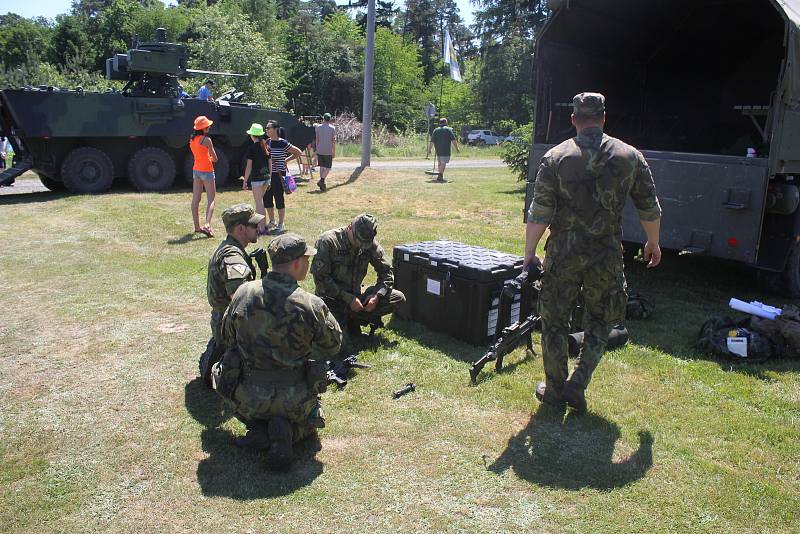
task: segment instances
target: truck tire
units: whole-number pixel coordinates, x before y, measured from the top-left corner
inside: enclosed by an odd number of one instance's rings
[[[230,162],[228,157],[224,150],[219,147],[215,146],[215,151],[219,160],[214,164],[215,172],[215,179],[217,188],[219,188],[225,184],[228,178],[230,171]],[[184,177],[189,184],[191,184],[193,179],[192,172],[194,161],[193,154],[189,153],[184,159],[183,170]]]
[[[42,174],[36,173],[41,183],[49,190],[54,192],[58,192],[65,191],[66,188],[63,182],[59,181],[49,178]]]
[[[93,194],[105,192],[111,187],[114,175],[113,163],[106,153],[99,149],[92,147],[81,147],[71,150],[61,165],[60,172],[65,188],[73,193],[84,193]]]
[[[162,191],[170,188],[174,181],[176,173],[175,164],[171,156],[165,150],[155,147],[145,147],[134,153],[130,158],[128,164],[128,177],[131,184],[139,191]]]
[[[800,297],[800,243],[795,242],[792,247],[785,269],[781,272],[774,272],[762,270],[757,270],[757,278],[758,286],[760,290],[770,294],[795,298]]]
[[[783,273],[784,285],[789,297],[796,298],[800,297],[800,243],[795,242],[793,246],[785,269]]]

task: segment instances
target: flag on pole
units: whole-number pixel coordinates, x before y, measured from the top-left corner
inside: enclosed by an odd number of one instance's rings
[[[462,78],[460,72],[458,61],[451,37],[449,33],[449,30],[445,29],[444,58],[444,62],[450,66],[450,76],[454,81],[461,82]]]

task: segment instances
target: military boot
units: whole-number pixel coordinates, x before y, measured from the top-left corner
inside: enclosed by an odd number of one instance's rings
[[[561,396],[576,415],[582,415],[586,413],[587,409],[587,403],[585,398],[584,389],[573,381],[567,381]]]
[[[546,382],[540,382],[537,387],[535,393],[536,398],[541,402],[550,405],[554,407],[563,409],[567,404],[561,395],[555,394],[547,390]]]
[[[270,419],[268,425],[268,431],[270,444],[267,456],[267,463],[271,469],[278,471],[288,471],[290,467],[292,459],[292,429],[290,424],[284,417],[276,416]]]
[[[250,421],[246,423],[248,430],[245,436],[239,437],[234,440],[235,445],[256,451],[268,450],[270,446],[270,442],[268,434],[267,425],[265,421]]]

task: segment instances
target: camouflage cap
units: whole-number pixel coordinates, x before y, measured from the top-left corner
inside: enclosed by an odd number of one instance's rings
[[[367,214],[361,214],[355,218],[352,225],[354,238],[358,246],[362,248],[368,248],[373,244],[377,231],[377,222],[374,216]]]
[[[288,233],[279,236],[272,240],[268,247],[268,252],[273,265],[285,264],[290,262],[303,256],[312,256],[316,254],[317,250],[313,247],[308,246],[303,237],[297,234]]]
[[[584,92],[577,95],[573,98],[573,108],[575,116],[593,117],[601,115],[605,112],[605,98],[601,93]]]
[[[223,223],[227,231],[231,231],[237,224],[248,224],[255,225],[261,222],[266,217],[263,215],[255,213],[255,210],[249,205],[245,203],[241,203],[232,206],[223,211],[222,216]]]

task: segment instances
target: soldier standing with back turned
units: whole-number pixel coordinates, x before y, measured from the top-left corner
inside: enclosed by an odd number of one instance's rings
[[[572,123],[578,135],[558,145],[546,153],[539,166],[526,231],[525,266],[540,264],[536,249],[545,229],[549,228],[539,305],[542,318],[542,349],[546,381],[537,386],[536,395],[540,401],[559,407],[569,406],[579,414],[586,411],[585,391],[604,351],[611,327],[624,319],[627,298],[622,255],[622,215],[627,196],[632,198],[647,236],[643,254],[650,268],[660,263],[659,231],[661,211],[650,169],[642,154],[633,147],[603,133],[605,121],[605,97],[598,93],[582,93],[574,97]],[[577,298],[582,291],[585,305],[585,337],[571,375],[567,378],[568,340],[570,317]]]
[[[221,216],[228,235],[217,248],[208,263],[207,286],[207,298],[212,309],[210,322],[212,338],[201,358],[199,364],[201,376],[209,387],[211,386],[210,368],[221,356],[224,351],[220,329],[222,317],[238,287],[244,283],[255,279],[255,268],[246,248],[250,243],[256,243],[258,236],[258,224],[264,220],[265,216],[257,213],[250,205],[242,203],[227,208]],[[264,257],[260,266],[264,275],[266,262]]]

